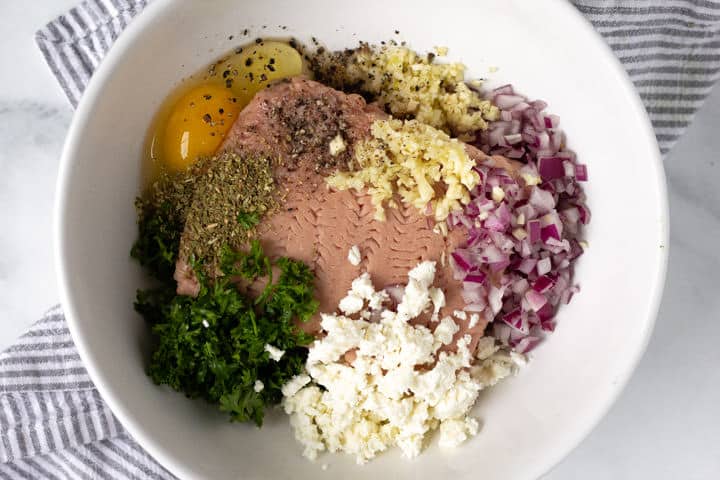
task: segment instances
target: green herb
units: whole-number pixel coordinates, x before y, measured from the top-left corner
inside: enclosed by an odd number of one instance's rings
[[[165,384],[194,398],[202,398],[217,405],[235,421],[252,421],[261,426],[266,407],[277,404],[282,400],[281,386],[301,371],[306,358],[308,345],[313,337],[300,331],[294,323],[296,319],[307,320],[316,312],[319,303],[313,298],[313,274],[303,262],[282,258],[273,264],[264,254],[258,242],[253,242],[249,252],[235,252],[226,246],[222,249],[220,265],[223,275],[210,284],[204,274],[198,273],[201,289],[197,298],[176,295],[172,282],[158,289],[138,291],[135,307],[151,325],[157,344],[152,354],[148,373],[157,384]],[[232,279],[239,276],[253,282],[263,277],[270,278],[262,294],[254,300],[239,292]],[[265,350],[266,343],[286,351],[279,362],[273,361]],[[280,271],[277,281],[273,283],[271,274],[273,267]],[[265,386],[259,393],[254,390],[257,379]],[[203,271],[195,263],[194,272]]]
[[[246,230],[250,230],[259,224],[260,220],[260,215],[256,212],[240,212],[238,215],[237,220],[240,226]]]
[[[158,180],[154,182],[144,197],[136,199],[135,204],[138,215],[138,225],[139,235],[131,250],[131,255],[156,278],[162,281],[172,281],[187,214],[195,188],[195,180],[197,176],[197,170],[188,170],[177,175],[162,174]]]
[[[273,194],[275,186],[269,159],[250,156],[240,156],[234,153],[224,153],[218,156],[202,159],[184,171],[174,174],[163,173],[145,196],[136,200],[138,215],[139,237],[130,253],[159,280],[171,279],[178,256],[186,259],[195,258],[200,260],[207,271],[214,274],[219,270],[219,256],[224,244],[238,249],[249,243],[253,229],[261,222],[262,216],[276,208],[276,201]]]
[[[145,208],[138,221],[139,235],[131,250],[131,255],[157,279],[167,281],[172,281],[177,256],[183,227],[183,223],[170,204],[166,202],[156,207],[149,208],[138,201],[138,210]]]
[[[206,162],[206,166],[202,174],[195,179],[196,186],[187,213],[185,229],[186,236],[181,243],[181,256],[185,258],[196,257],[211,271],[217,270],[220,252],[225,244],[233,248],[240,248],[248,243],[251,231],[260,221],[263,215],[274,209],[276,205],[273,193],[275,188],[270,159],[251,156],[241,156],[234,153],[225,153]]]

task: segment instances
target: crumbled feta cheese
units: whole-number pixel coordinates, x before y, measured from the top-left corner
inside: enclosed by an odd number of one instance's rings
[[[433,281],[435,273],[435,262],[427,261],[421,263],[408,273],[408,283],[404,290],[401,302],[398,306],[397,312],[407,320],[418,316],[429,306],[430,300],[430,292],[429,288]]]
[[[502,202],[505,197],[505,193],[503,189],[502,188],[498,186],[494,186],[492,189],[491,195],[493,200],[497,203],[498,203]]]
[[[285,351],[277,348],[269,344],[264,345],[264,350],[269,353],[271,359],[277,362],[281,359],[285,352]]]
[[[361,263],[362,259],[360,252],[360,251],[357,245],[353,245],[349,250],[348,255],[348,260],[353,266],[357,266]]]
[[[372,296],[376,293],[371,281],[369,273],[365,272],[359,277],[354,280],[351,285],[351,292],[357,295],[366,300],[371,300]]]
[[[479,339],[476,351],[476,358],[483,360],[488,358],[494,354],[499,348],[495,345],[495,338],[486,336]]]
[[[430,299],[433,305],[432,321],[437,321],[439,312],[446,304],[445,294],[442,290],[438,288],[433,287],[429,289],[429,293]]]
[[[257,393],[261,392],[264,388],[264,385],[262,381],[258,380],[256,380],[253,387],[255,392]]]
[[[439,323],[434,332],[434,339],[435,348],[438,348],[442,345],[446,345],[450,344],[455,334],[459,331],[459,327],[451,317],[446,316]]]
[[[300,374],[295,376],[286,383],[283,386],[281,390],[284,396],[288,397],[296,394],[306,385],[310,383],[311,379],[308,375],[304,374]]]
[[[468,439],[468,438],[477,434],[479,430],[479,422],[470,416],[463,420],[459,419],[448,420],[440,425],[440,435],[439,446],[442,448],[454,448],[458,446]]]
[[[461,320],[466,320],[467,318],[467,314],[465,311],[461,310],[456,310],[453,312],[453,316]]]
[[[501,356],[494,350],[473,366],[475,358],[468,348],[472,337],[465,335],[457,341],[457,352],[442,351],[442,347],[451,343],[459,328],[451,316],[444,317],[434,330],[410,322],[429,306],[435,271],[434,262],[423,262],[410,272],[403,297],[395,312],[386,308],[375,312],[380,320],[372,322],[336,314],[321,314],[321,327],[325,334],[311,346],[305,368],[307,373],[295,377],[283,387],[283,407],[288,414],[297,439],[304,447],[304,456],[314,460],[321,451],[342,452],[355,456],[358,463],[364,463],[393,446],[398,446],[406,457],[415,457],[421,452],[429,434],[439,427],[441,446],[446,447],[458,445],[478,432],[479,423],[467,414],[483,388],[514,372],[517,363],[508,355]],[[364,299],[371,298],[376,293],[368,274],[363,274],[355,280],[349,293]],[[364,306],[359,315],[362,319],[370,313],[370,306]],[[346,361],[346,352],[353,352],[352,361]]]
[[[341,299],[339,304],[339,308],[343,313],[347,315],[351,315],[356,313],[363,309],[364,304],[364,300],[360,297],[352,293]]]
[[[345,151],[347,148],[346,144],[341,134],[339,133],[329,142],[329,151],[331,156],[335,156]]]
[[[475,313],[474,313],[470,315],[470,320],[468,326],[469,330],[475,327],[478,323],[480,318],[479,314]]]

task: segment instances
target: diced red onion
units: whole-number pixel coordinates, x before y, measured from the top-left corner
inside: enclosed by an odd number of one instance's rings
[[[519,133],[515,133],[513,134],[505,135],[504,138],[506,143],[510,145],[513,145],[521,142],[522,140],[522,135]]]
[[[584,182],[588,180],[587,169],[586,165],[582,164],[576,164],[575,167],[575,178],[579,181],[580,181]]]
[[[510,109],[520,103],[524,102],[525,98],[521,96],[508,94],[500,94],[495,96],[494,101],[495,105],[502,110]]]
[[[471,269],[471,265],[469,260],[466,256],[464,251],[457,249],[451,253],[451,257],[454,262],[454,264],[457,268],[463,272],[469,272]]]
[[[578,209],[581,223],[586,225],[590,222],[591,216],[589,209],[583,205],[579,204],[575,204]]]
[[[513,292],[518,295],[522,295],[529,288],[530,288],[528,280],[524,278],[521,278],[512,283],[511,288]],[[545,292],[540,292],[543,293]]]
[[[499,287],[492,286],[489,292],[488,303],[494,315],[495,315],[501,310],[502,304],[502,298],[504,293],[505,287],[497,288]]]
[[[545,113],[546,103],[539,100],[530,100],[516,93],[511,85],[504,85],[491,92],[491,99],[500,109],[500,120],[491,123],[486,131],[476,132],[475,146],[489,155],[501,155],[524,164],[513,177],[490,161],[474,166],[481,182],[470,192],[470,201],[463,211],[450,214],[447,223],[449,228],[464,227],[468,233],[466,247],[455,250],[459,257],[451,256],[451,263],[455,278],[463,281],[463,296],[467,303],[466,310],[481,313],[490,320],[491,328],[487,331],[505,345],[509,345],[519,352],[528,352],[540,342],[545,332],[553,331],[556,324],[554,318],[559,305],[567,302],[578,289],[572,285],[572,269],[574,260],[584,252],[581,243],[582,227],[590,221],[590,212],[587,208],[583,191],[578,182],[588,181],[586,165],[578,164],[574,153],[565,149],[566,137],[560,126],[560,117]],[[501,203],[494,202],[493,188],[501,188],[504,194]]]
[[[466,275],[464,279],[465,282],[469,282],[474,283],[483,284],[487,278],[485,273],[481,272],[476,272],[478,273],[474,273]]]
[[[538,170],[542,179],[546,181],[564,177],[565,176],[565,170],[563,165],[564,159],[556,156],[550,157],[541,157],[538,161]]]
[[[538,260],[536,267],[538,275],[544,275],[550,272],[551,270],[551,261],[549,257]]]
[[[523,331],[523,319],[521,310],[517,307],[516,309],[502,316],[502,320],[508,325],[512,328],[519,331]]]
[[[543,294],[549,290],[554,286],[555,282],[549,275],[543,275],[538,277],[532,285],[532,289],[539,293]]]
[[[528,201],[530,205],[536,208],[542,214],[548,213],[554,209],[556,202],[554,197],[551,192],[545,190],[538,187],[533,187]]]
[[[542,308],[547,302],[547,298],[533,289],[531,289],[526,292],[524,297],[527,301],[531,309],[536,312]]]
[[[538,260],[533,258],[524,258],[517,268],[517,270],[525,274],[525,275],[529,275],[535,268],[537,264]]]
[[[467,282],[463,282],[463,287],[461,295],[465,304],[480,304],[485,303],[487,294],[485,290],[481,284],[477,283]]]
[[[524,354],[529,352],[535,348],[541,341],[542,339],[539,337],[528,335],[517,342],[514,347],[514,350],[519,353]]]
[[[528,238],[531,244],[535,243],[541,240],[542,230],[541,224],[540,220],[532,220],[527,223]]]
[[[541,241],[548,243],[548,240],[553,239],[560,240],[560,233],[555,225],[551,224],[541,228]]]

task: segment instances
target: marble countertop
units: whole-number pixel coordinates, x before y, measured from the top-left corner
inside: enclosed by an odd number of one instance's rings
[[[720,294],[720,257],[717,246],[720,239],[720,137],[720,88],[714,92],[692,126],[666,160],[671,212],[671,243],[668,279],[657,325],[646,354],[622,396],[590,436],[545,478],[552,479],[701,479],[720,478]],[[22,331],[58,300],[52,256],[52,211],[58,160],[72,112],[34,44],[33,33],[40,25],[74,4],[76,0],[36,0],[32,2],[9,0],[0,5],[0,122],[0,221],[4,227],[0,242],[0,350],[11,344]]]

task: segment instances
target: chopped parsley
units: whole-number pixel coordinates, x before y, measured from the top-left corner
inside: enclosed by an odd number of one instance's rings
[[[294,376],[302,372],[307,355],[307,346],[314,338],[297,327],[297,321],[306,321],[317,311],[318,303],[313,296],[313,273],[303,262],[285,258],[270,261],[257,241],[251,241],[252,231],[274,206],[274,184],[268,159],[225,154],[202,160],[179,174],[165,174],[154,183],[146,196],[136,201],[139,235],[130,253],[158,282],[158,287],[137,291],[135,307],[150,327],[154,344],[147,372],[155,383],[167,385],[191,398],[202,398],[228,413],[232,421],[253,422],[261,427],[266,409],[282,401],[281,387]],[[176,294],[175,267],[179,257],[188,259],[200,287],[197,297]],[[279,361],[274,361],[266,350],[266,344],[284,351]],[[254,387],[259,380],[265,387],[258,392]],[[239,283],[253,288],[239,288]]]
[[[151,326],[156,345],[152,353],[148,373],[155,383],[168,385],[192,398],[201,398],[218,405],[221,410],[229,413],[231,421],[252,421],[261,427],[266,408],[279,403],[282,399],[281,386],[302,371],[307,355],[306,347],[314,338],[296,327],[295,320],[307,321],[316,311],[319,303],[313,298],[313,274],[304,263],[283,257],[273,263],[264,254],[258,242],[253,242],[249,252],[235,252],[227,248],[223,249],[221,264],[223,275],[210,283],[202,273],[198,277],[201,287],[197,298],[175,294],[172,282],[152,290],[139,290],[135,306]],[[250,283],[266,277],[270,279],[261,294],[255,298],[242,293],[233,281],[240,276]],[[266,343],[286,352],[279,361],[273,361],[265,350]],[[266,386],[259,393],[253,388],[258,379]],[[272,267],[279,271],[278,281],[272,281]],[[193,268],[198,273],[202,268]]]

